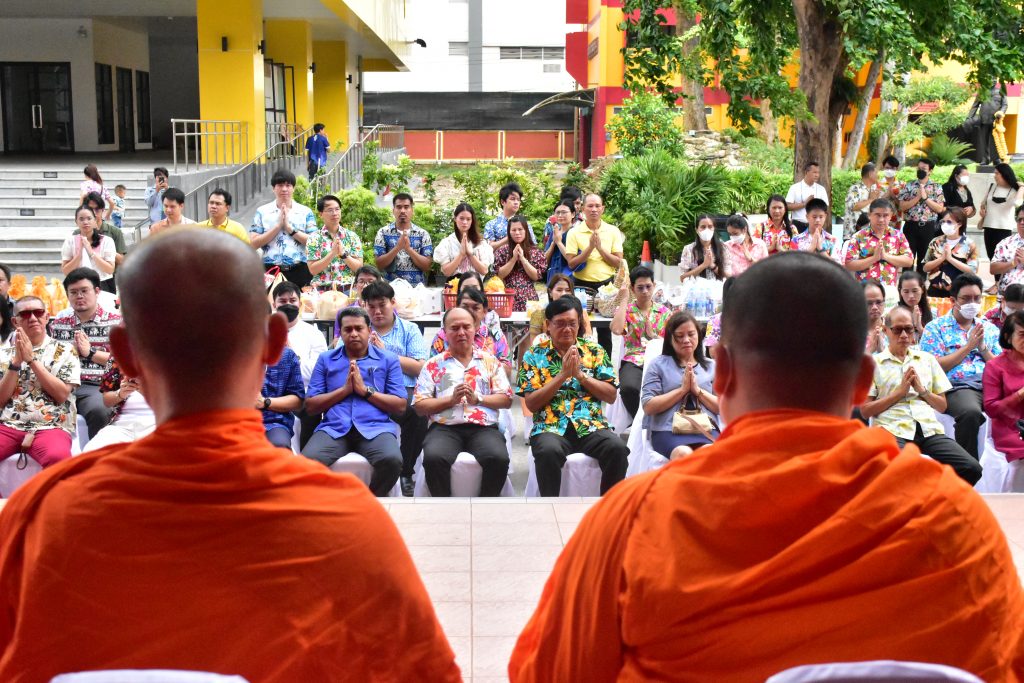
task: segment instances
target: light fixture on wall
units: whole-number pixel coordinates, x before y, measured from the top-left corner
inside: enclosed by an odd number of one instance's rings
[[[308,68],[311,73],[315,74],[316,72],[316,66],[315,62],[312,62],[309,66]]]
[[[425,40],[421,38],[418,38],[407,42],[410,44],[416,44],[423,48],[427,48],[427,44]]]
[[[350,74],[349,73],[346,77],[346,79],[347,83],[351,84],[353,81],[353,76]]]
[[[266,46],[266,41],[261,39],[257,45],[257,49],[260,54],[265,54]]]
[[[88,37],[88,32],[84,25],[80,25],[77,30],[77,34],[80,38],[84,39]]]
[[[228,44],[228,37],[226,36],[222,36],[221,39],[221,48],[222,52],[226,52],[229,51]]]

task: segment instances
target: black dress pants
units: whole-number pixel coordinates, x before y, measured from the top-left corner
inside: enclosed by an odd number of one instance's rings
[[[625,477],[629,452],[627,445],[612,430],[604,429],[596,431],[583,437],[579,437],[571,422],[563,436],[546,431],[532,437],[530,441],[539,490],[542,496],[560,496],[561,472],[569,454],[582,453],[597,460],[602,471],[602,477],[600,491],[602,495]]]
[[[505,440],[497,426],[485,426],[473,424],[445,425],[434,423],[428,429],[423,446],[425,479],[432,497],[451,497],[451,468],[460,452],[467,452],[473,455],[483,470],[480,493],[482,497],[498,497],[507,477],[510,459]]]
[[[642,377],[642,368],[632,363],[623,361],[619,369],[619,379],[620,385],[619,390],[622,401],[631,418],[635,416],[639,408]]]
[[[923,272],[923,265],[926,261],[927,250],[931,240],[935,237],[936,227],[936,221],[923,222],[908,220],[904,222],[903,231],[909,244],[912,253],[915,259],[915,267],[919,272]]]
[[[964,481],[973,487],[982,476],[982,467],[977,459],[970,456],[957,442],[942,434],[924,437],[920,424],[916,424],[916,433],[911,442],[918,446],[922,453],[943,464],[950,466]],[[909,441],[897,438],[897,442],[901,448]]]

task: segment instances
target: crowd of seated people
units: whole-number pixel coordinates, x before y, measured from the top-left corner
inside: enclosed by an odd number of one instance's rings
[[[589,317],[573,296],[576,286],[604,286],[622,260],[622,231],[604,221],[602,197],[566,187],[546,227],[541,247],[518,211],[524,200],[522,188],[512,182],[498,191],[502,214],[480,229],[475,208],[463,202],[453,213],[455,232],[435,247],[426,231],[412,223],[413,197],[400,193],[393,198],[394,222],[380,229],[374,242],[375,266],[365,262],[359,237],[341,224],[341,200],[328,194],[317,201],[321,228],[311,210],[292,201],[295,178],[282,170],[271,179],[276,201],[259,209],[249,235],[229,229],[230,194],[211,192],[208,224],[262,249],[264,269],[279,268],[285,279],[269,293],[273,309],[287,320],[288,350],[268,370],[254,406],[262,412],[268,441],[329,465],[351,451],[364,456],[374,469],[373,492],[383,496],[399,482],[404,495],[413,495],[416,463],[422,457],[433,495],[445,495],[436,472],[451,467],[449,450],[425,446],[443,442],[437,435],[473,424],[486,428],[506,406],[480,408],[477,422],[430,408],[452,399],[437,370],[456,366],[445,323],[428,344],[419,326],[396,315],[394,281],[427,282],[433,261],[459,281],[454,307],[471,315],[473,352],[496,361],[521,397],[525,440],[531,445],[542,491],[551,496],[568,448],[576,448],[601,462],[603,491],[622,478],[620,452],[582,443],[607,429],[604,407],[620,398],[630,418],[641,410],[651,449],[664,458],[708,444],[721,434],[714,379],[721,313],[707,321],[684,317],[653,299],[656,278],[650,268],[634,267],[620,289],[615,314],[604,331],[622,337],[622,355],[609,375],[610,349],[592,343]],[[902,211],[872,189],[855,206],[859,225],[842,249],[827,227],[830,211],[827,199],[807,194],[794,224],[780,195],[768,200],[769,219],[752,233],[744,216],[727,217],[721,234],[713,216],[697,217],[697,240],[682,251],[681,280],[697,277],[733,281],[754,264],[780,253],[803,251],[839,261],[862,285],[868,312],[867,354],[875,354],[880,368],[923,353],[937,362],[950,386],[933,377],[931,361],[922,360],[917,384],[881,382],[868,405],[855,415],[883,426],[895,411],[948,413],[958,450],[953,466],[969,480],[978,473],[958,459],[961,451],[980,461],[978,433],[986,419],[983,377],[986,363],[1000,355],[999,326],[1024,304],[1024,284],[1015,282],[1014,269],[1024,271],[1024,222],[994,250],[993,271],[1000,273],[1001,304],[981,317],[982,283],[977,278],[977,249],[967,237],[964,209],[935,207],[924,185],[907,206],[926,203],[942,233],[929,243],[918,261],[892,219]],[[70,396],[47,394],[40,383],[15,389],[7,407],[17,413],[16,398],[25,393],[56,404],[45,419],[72,435],[77,431],[74,416],[84,417],[90,450],[146,436],[156,423],[138,378],[125,377],[109,350],[109,329],[121,322],[117,312],[105,310],[97,297],[124,256],[104,245],[115,241],[98,227],[101,205],[91,193],[75,216],[81,234],[71,237],[64,284],[72,307],[43,324],[48,337],[78,365]],[[517,350],[511,347],[483,289],[484,275],[495,266],[514,284],[515,310],[523,310],[547,274],[548,304],[531,318],[529,334]],[[349,286],[354,307],[338,313],[332,349],[319,329],[299,316],[303,287],[328,288]],[[895,429],[896,438],[936,451],[930,456],[948,461],[936,422],[926,419]],[[37,321],[15,313],[11,301],[4,320],[10,365],[16,368],[16,341]],[[155,233],[183,223],[177,190],[169,187],[161,195],[165,208]],[[569,317],[560,300],[576,312],[572,345],[557,316]],[[645,368],[645,349],[652,339],[663,339],[662,352]],[[909,314],[913,331],[908,343],[891,321]],[[949,297],[950,312],[940,317],[932,307],[935,297]],[[488,469],[484,494],[493,496],[497,470]],[[886,288],[895,289],[901,308],[889,308]],[[61,407],[70,400],[75,409],[61,420]],[[496,458],[485,455],[466,450],[489,465]],[[930,380],[935,400],[920,393]],[[545,385],[560,376],[559,388]],[[563,358],[571,345],[573,362]]]

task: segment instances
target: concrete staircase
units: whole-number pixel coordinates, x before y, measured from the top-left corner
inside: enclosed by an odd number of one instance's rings
[[[64,240],[74,229],[74,211],[78,204],[84,164],[76,160],[39,160],[32,164],[21,162],[0,162],[0,261],[30,279],[35,275],[60,278],[60,249]],[[126,185],[125,237],[130,243],[134,237],[131,227],[149,216],[143,196],[154,164],[149,161],[133,165],[123,161],[100,166],[105,184],[111,189],[118,184]]]

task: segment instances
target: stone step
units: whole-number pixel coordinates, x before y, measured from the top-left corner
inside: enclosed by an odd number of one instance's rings
[[[55,246],[48,242],[44,244],[15,245],[0,247],[0,263],[21,262],[61,263],[61,243]]]
[[[0,218],[47,218],[59,220],[65,220],[70,223],[74,223],[74,217],[77,206],[71,204],[55,202],[48,205],[31,203],[16,205],[0,200]],[[126,206],[125,213],[125,218],[130,221],[136,215],[140,221],[148,215],[148,210],[142,202]]]
[[[49,169],[45,167],[32,169],[24,168],[6,168],[0,167],[0,181],[32,181],[45,180],[57,182],[70,182],[81,183],[85,178],[80,168],[76,171]],[[134,170],[124,169],[104,174],[104,183],[111,187],[119,183],[126,184],[126,181],[145,182],[151,178],[153,170]]]
[[[34,229],[49,228],[58,228],[69,232],[75,228],[73,212],[67,211],[58,216],[0,216],[0,228],[7,228],[22,227]],[[137,223],[147,218],[147,213],[135,211],[127,214],[124,224],[124,229],[130,229]]]
[[[64,208],[76,206],[80,196],[76,193],[58,194],[49,192],[45,194],[33,194],[29,191],[20,191],[16,192],[8,188],[4,188],[6,192],[0,190],[0,208],[23,207],[47,207]],[[124,199],[126,208],[147,209],[144,197],[140,194],[135,195],[129,194]]]

